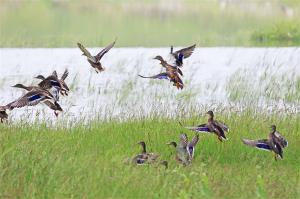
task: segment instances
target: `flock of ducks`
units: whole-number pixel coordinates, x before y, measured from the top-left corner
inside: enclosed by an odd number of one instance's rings
[[[67,96],[70,90],[65,81],[69,74],[68,70],[66,69],[60,78],[56,71],[46,77],[42,75],[39,75],[34,78],[41,80],[37,85],[28,86],[19,83],[12,87],[25,89],[27,92],[17,99],[4,106],[0,106],[0,122],[2,123],[8,120],[7,110],[11,110],[28,106],[34,106],[38,104],[43,104],[53,110],[56,118],[63,110],[59,103],[60,96]],[[228,126],[222,122],[218,121],[214,119],[214,114],[212,111],[207,111],[208,119],[207,123],[192,127],[185,127],[180,123],[181,126],[192,131],[196,132],[196,134],[189,143],[188,138],[186,134],[181,134],[178,145],[175,141],[173,141],[167,144],[176,148],[176,160],[181,164],[185,166],[190,165],[193,159],[196,146],[199,141],[199,133],[206,133],[215,134],[220,142],[227,140],[226,134],[229,130]],[[140,77],[145,78],[168,80],[178,89],[183,89],[184,85],[182,80],[183,74],[181,69],[183,66],[183,60],[191,56],[196,46],[195,44],[193,45],[173,52],[173,46],[171,46],[170,55],[175,60],[173,64],[168,63],[163,57],[159,55],[153,58],[159,61],[161,65],[166,71],[152,76],[145,76],[139,75]],[[276,126],[272,124],[268,139],[252,140],[242,138],[242,142],[247,145],[253,147],[274,152],[276,161],[279,158],[283,159],[283,150],[288,144],[285,138],[276,130]],[[95,69],[96,73],[103,72],[105,69],[100,62],[103,56],[113,48],[116,42],[116,40],[97,53],[94,57],[81,43],[76,43],[91,66]],[[140,165],[152,163],[157,161],[159,156],[158,154],[147,152],[145,141],[141,141],[138,143],[142,148],[142,152],[134,157],[132,159],[132,163]],[[167,167],[168,163],[166,160],[161,162]]]
[[[174,140],[166,144],[172,146],[176,149],[175,160],[180,164],[184,166],[190,165],[194,157],[195,150],[196,146],[199,141],[199,133],[207,133],[216,135],[219,141],[222,142],[227,139],[225,133],[229,132],[228,126],[224,123],[220,121],[215,120],[213,111],[208,111],[206,114],[208,115],[208,119],[207,123],[201,124],[197,126],[193,127],[188,127],[184,126],[180,123],[181,126],[187,129],[195,132],[195,135],[189,143],[188,136],[184,133],[180,134],[179,141],[178,145]],[[265,150],[273,152],[275,160],[279,159],[277,158],[283,159],[283,149],[287,147],[288,143],[286,139],[278,132],[275,125],[271,125],[271,131],[267,139],[260,139],[256,140],[242,139],[242,142],[246,145],[259,149]],[[137,165],[150,164],[158,161],[159,155],[155,153],[151,153],[146,151],[146,145],[144,141],[140,141],[139,143],[142,147],[141,153],[137,155],[132,158],[132,163]],[[168,167],[168,161],[165,160],[160,163]]]

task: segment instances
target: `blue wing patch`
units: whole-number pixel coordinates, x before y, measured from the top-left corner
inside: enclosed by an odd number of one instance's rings
[[[210,131],[208,127],[207,127],[198,127],[194,130],[199,131],[211,132]]]
[[[191,154],[192,156],[194,148],[192,147],[188,147],[189,154]]]
[[[179,61],[182,62],[184,57],[185,56],[181,53],[179,53],[178,58]]]
[[[260,143],[256,144],[256,146],[257,148],[267,150],[271,150],[270,146],[267,144],[263,143]]]
[[[30,102],[40,99],[42,97],[39,95],[34,95],[30,97],[29,100]]]
[[[169,79],[167,74],[164,74],[160,75],[156,78],[160,79],[164,79],[168,80]]]

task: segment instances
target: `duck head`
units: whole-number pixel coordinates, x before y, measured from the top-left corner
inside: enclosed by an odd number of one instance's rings
[[[35,77],[34,78],[42,80],[46,79],[45,78],[43,75],[39,75]]]
[[[168,161],[164,160],[165,161],[161,161],[160,164],[166,167],[164,168],[167,169],[168,169]]]
[[[176,147],[175,148],[177,147],[177,143],[173,141],[166,144],[169,145]]]
[[[162,57],[159,55],[153,58],[156,59],[160,61],[164,61]]]
[[[27,88],[22,84],[17,84],[11,87],[22,88]]]
[[[275,126],[274,124],[270,126],[272,132],[275,132],[276,130],[276,124]]]
[[[213,119],[214,115],[213,111],[209,110],[211,111],[209,111],[206,113],[209,117],[209,119]]]
[[[143,150],[141,151],[144,153],[146,153],[146,145],[144,141],[141,141],[136,144],[142,145],[141,146]]]

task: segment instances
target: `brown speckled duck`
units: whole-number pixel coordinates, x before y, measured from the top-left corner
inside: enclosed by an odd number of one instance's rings
[[[162,73],[152,76],[144,77],[146,76],[139,75],[140,77],[145,78],[159,79],[163,79],[170,80],[172,83],[173,81],[173,86],[176,86],[178,90],[179,89],[183,89],[183,87],[184,85],[182,80],[179,75],[180,73],[182,76],[182,71],[177,67],[175,67],[169,64],[160,56],[155,56],[157,57],[153,58],[159,60],[161,65],[166,69],[166,72]]]
[[[90,64],[95,70],[98,73],[104,71],[105,69],[102,65],[100,61],[103,56],[115,45],[116,40],[110,44],[97,54],[98,55],[92,56],[91,54],[81,43],[77,43],[78,46],[83,53],[82,55],[86,56],[87,58],[87,60]]]
[[[146,145],[144,141],[137,142],[139,143],[137,144],[141,145],[142,149],[141,153],[137,155],[132,159],[132,163],[139,165],[146,164],[150,164],[156,161],[159,156],[160,155],[158,155],[154,153],[150,153],[146,151]]]

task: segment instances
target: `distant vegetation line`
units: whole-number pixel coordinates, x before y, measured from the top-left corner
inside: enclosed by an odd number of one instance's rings
[[[118,38],[117,46],[121,47],[126,46],[136,46],[155,47],[175,45],[180,46],[196,43],[200,46],[296,46],[300,44],[300,2],[295,0],[271,0],[253,1],[249,0],[241,1],[225,0],[205,1],[183,1],[178,0],[170,1],[140,1],[136,0],[126,1],[101,1],[91,0],[88,4],[84,1],[44,1],[2,1],[0,8],[0,47],[75,47],[77,42],[83,42],[89,47],[102,46],[114,39]]]

